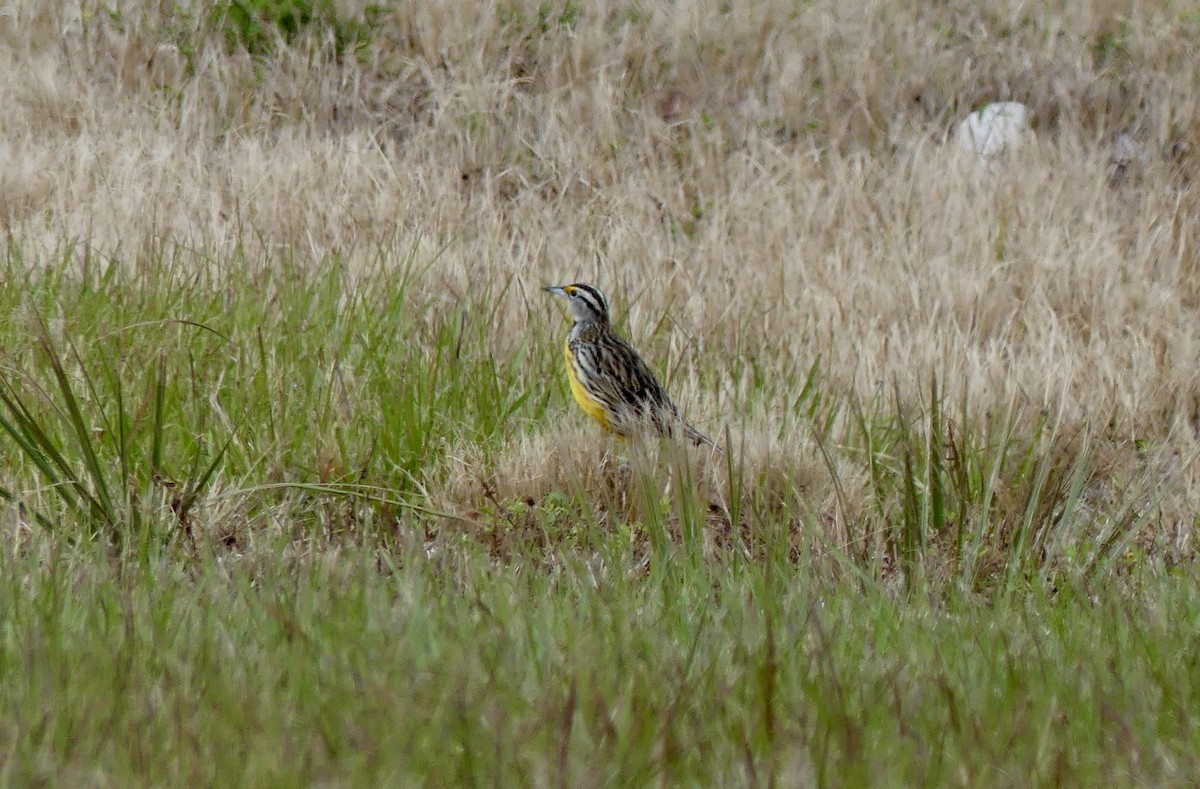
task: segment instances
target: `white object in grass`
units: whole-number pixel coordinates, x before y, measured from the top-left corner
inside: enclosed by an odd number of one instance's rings
[[[1007,150],[1014,150],[1024,144],[1031,132],[1029,110],[1025,105],[1015,102],[998,102],[989,104],[970,114],[957,125],[954,132],[954,139],[959,148],[965,151],[976,153],[985,158],[991,158]]]

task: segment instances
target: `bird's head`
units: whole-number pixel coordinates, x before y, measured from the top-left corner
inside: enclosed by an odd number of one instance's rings
[[[571,312],[577,323],[596,323],[602,325],[609,325],[610,319],[608,303],[604,295],[596,288],[590,285],[577,283],[561,286],[552,286],[543,288],[546,292],[567,298]]]

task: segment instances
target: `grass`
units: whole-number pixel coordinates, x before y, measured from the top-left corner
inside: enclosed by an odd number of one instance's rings
[[[15,679],[4,684],[8,779],[212,784],[309,783],[760,783],[1009,783],[1014,775],[1087,784],[1122,768],[1136,781],[1180,781],[1194,769],[1195,738],[1184,716],[1196,693],[1181,623],[1200,614],[1200,590],[1191,574],[1137,548],[1143,499],[1119,496],[1108,510],[1084,497],[1099,484],[1088,439],[1065,441],[1053,421],[1023,423],[1013,409],[977,431],[958,422],[969,407],[946,405],[935,380],[926,403],[860,402],[828,394],[816,365],[794,387],[835,486],[844,536],[767,465],[732,455],[714,466],[677,452],[631,451],[624,470],[609,461],[554,490],[517,499],[494,478],[507,446],[522,442],[568,406],[561,386],[529,392],[518,370],[557,368],[556,321],[532,329],[529,345],[501,363],[488,349],[482,304],[413,307],[403,289],[348,284],[336,263],[314,272],[261,272],[229,290],[184,280],[170,264],[135,278],[114,267],[98,280],[29,274],[10,261],[12,279],[31,284],[10,311],[5,416],[13,550],[6,552],[4,661]],[[472,463],[478,507],[464,511],[444,490],[461,464]],[[455,439],[478,453],[461,459],[447,450]],[[429,274],[435,261],[412,261],[415,279]],[[379,349],[391,335],[418,340]],[[851,500],[858,476],[866,499]]]
[[[449,552],[429,561],[353,548],[302,558],[284,541],[270,560],[236,563],[213,556],[184,564],[164,556],[114,574],[100,555],[60,555],[54,563],[7,557],[3,585],[8,622],[0,646],[10,677],[3,685],[6,782],[24,784],[47,780],[219,784],[401,783],[478,784],[712,783],[911,784],[1186,783],[1196,770],[1197,734],[1189,719],[1200,685],[1189,639],[1200,610],[1200,590],[1191,572],[1174,573],[1134,593],[1105,593],[1095,600],[1037,594],[991,609],[960,598],[941,605],[824,583],[776,560],[630,574],[627,545],[617,534],[595,533],[596,553],[530,551],[529,563],[553,562],[552,572],[534,572],[524,563],[495,567],[475,552]]]
[[[870,0],[850,4],[463,4],[450,0],[411,8],[349,3],[232,3],[223,17],[199,8],[18,3],[0,22],[0,82],[11,110],[0,119],[0,278],[0,780],[7,784],[200,785],[1192,785],[1197,779],[1197,619],[1197,239],[1195,19],[1164,7],[902,7]],[[566,318],[541,285],[594,281],[694,423],[728,447],[725,456],[660,443],[606,440],[574,410],[560,366]],[[1037,143],[988,171],[940,144],[955,119],[994,99],[1026,101],[1037,119]],[[1107,144],[1121,132],[1144,149],[1115,176]]]

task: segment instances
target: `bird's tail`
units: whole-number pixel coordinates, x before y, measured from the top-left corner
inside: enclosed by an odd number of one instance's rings
[[[725,451],[712,440],[698,430],[684,418],[675,404],[668,400],[663,407],[650,413],[650,420],[656,432],[661,436],[671,438],[677,438],[681,436],[696,446],[705,445],[724,455]]]
[[[683,425],[684,436],[696,446],[706,445],[724,455],[724,450],[711,439],[701,433],[692,425],[684,420]]]

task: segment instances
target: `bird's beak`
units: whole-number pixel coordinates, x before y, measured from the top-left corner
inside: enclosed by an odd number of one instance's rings
[[[565,297],[569,296],[562,286],[548,286],[543,288],[543,290],[554,295]]]

